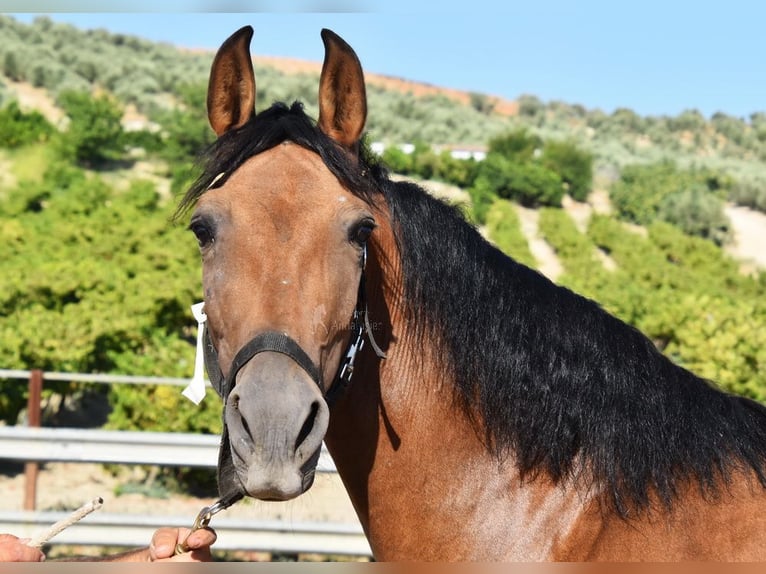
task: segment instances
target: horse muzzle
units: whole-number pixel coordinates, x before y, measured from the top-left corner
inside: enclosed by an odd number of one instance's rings
[[[228,429],[232,460],[238,478],[248,496],[264,500],[288,500],[305,492],[312,484],[322,442],[329,424],[329,409],[320,389],[303,368],[283,353],[265,351],[256,355],[242,367],[236,377],[236,382],[226,401],[224,416]]]

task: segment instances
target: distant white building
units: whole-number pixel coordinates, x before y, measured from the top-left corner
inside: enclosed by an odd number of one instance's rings
[[[386,145],[382,142],[372,142],[370,146],[370,150],[377,155],[382,155],[386,148]]]
[[[481,161],[485,159],[487,154],[485,146],[472,146],[468,145],[462,146],[443,145],[439,146],[432,146],[433,151],[438,154],[448,150],[453,159],[467,160],[472,159],[477,161]],[[387,146],[384,142],[372,142],[370,146],[371,151],[378,155],[382,155]],[[411,143],[396,144],[396,147],[406,154],[414,153],[415,145]]]

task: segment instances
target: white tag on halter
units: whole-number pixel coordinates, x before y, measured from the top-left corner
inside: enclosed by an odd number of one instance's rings
[[[192,312],[198,323],[197,340],[194,373],[190,382],[181,393],[194,403],[198,405],[205,396],[206,390],[206,386],[204,376],[204,359],[203,344],[204,324],[207,318],[203,310],[204,306],[204,301],[191,306]]]

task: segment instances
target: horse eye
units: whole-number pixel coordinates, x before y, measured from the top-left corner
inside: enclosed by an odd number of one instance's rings
[[[213,232],[207,224],[201,221],[192,221],[189,228],[195,236],[201,249],[211,244],[214,240]]]
[[[373,220],[367,219],[357,224],[352,230],[350,237],[351,241],[361,246],[364,246],[376,226]]]

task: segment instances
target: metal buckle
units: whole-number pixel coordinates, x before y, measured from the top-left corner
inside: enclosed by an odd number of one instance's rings
[[[187,544],[188,537],[194,532],[200,529],[206,528],[209,524],[213,516],[226,508],[222,500],[219,500],[210,506],[203,507],[198,514],[192,526],[191,530],[184,541],[176,545],[175,553],[176,555],[184,553],[190,550]]]

